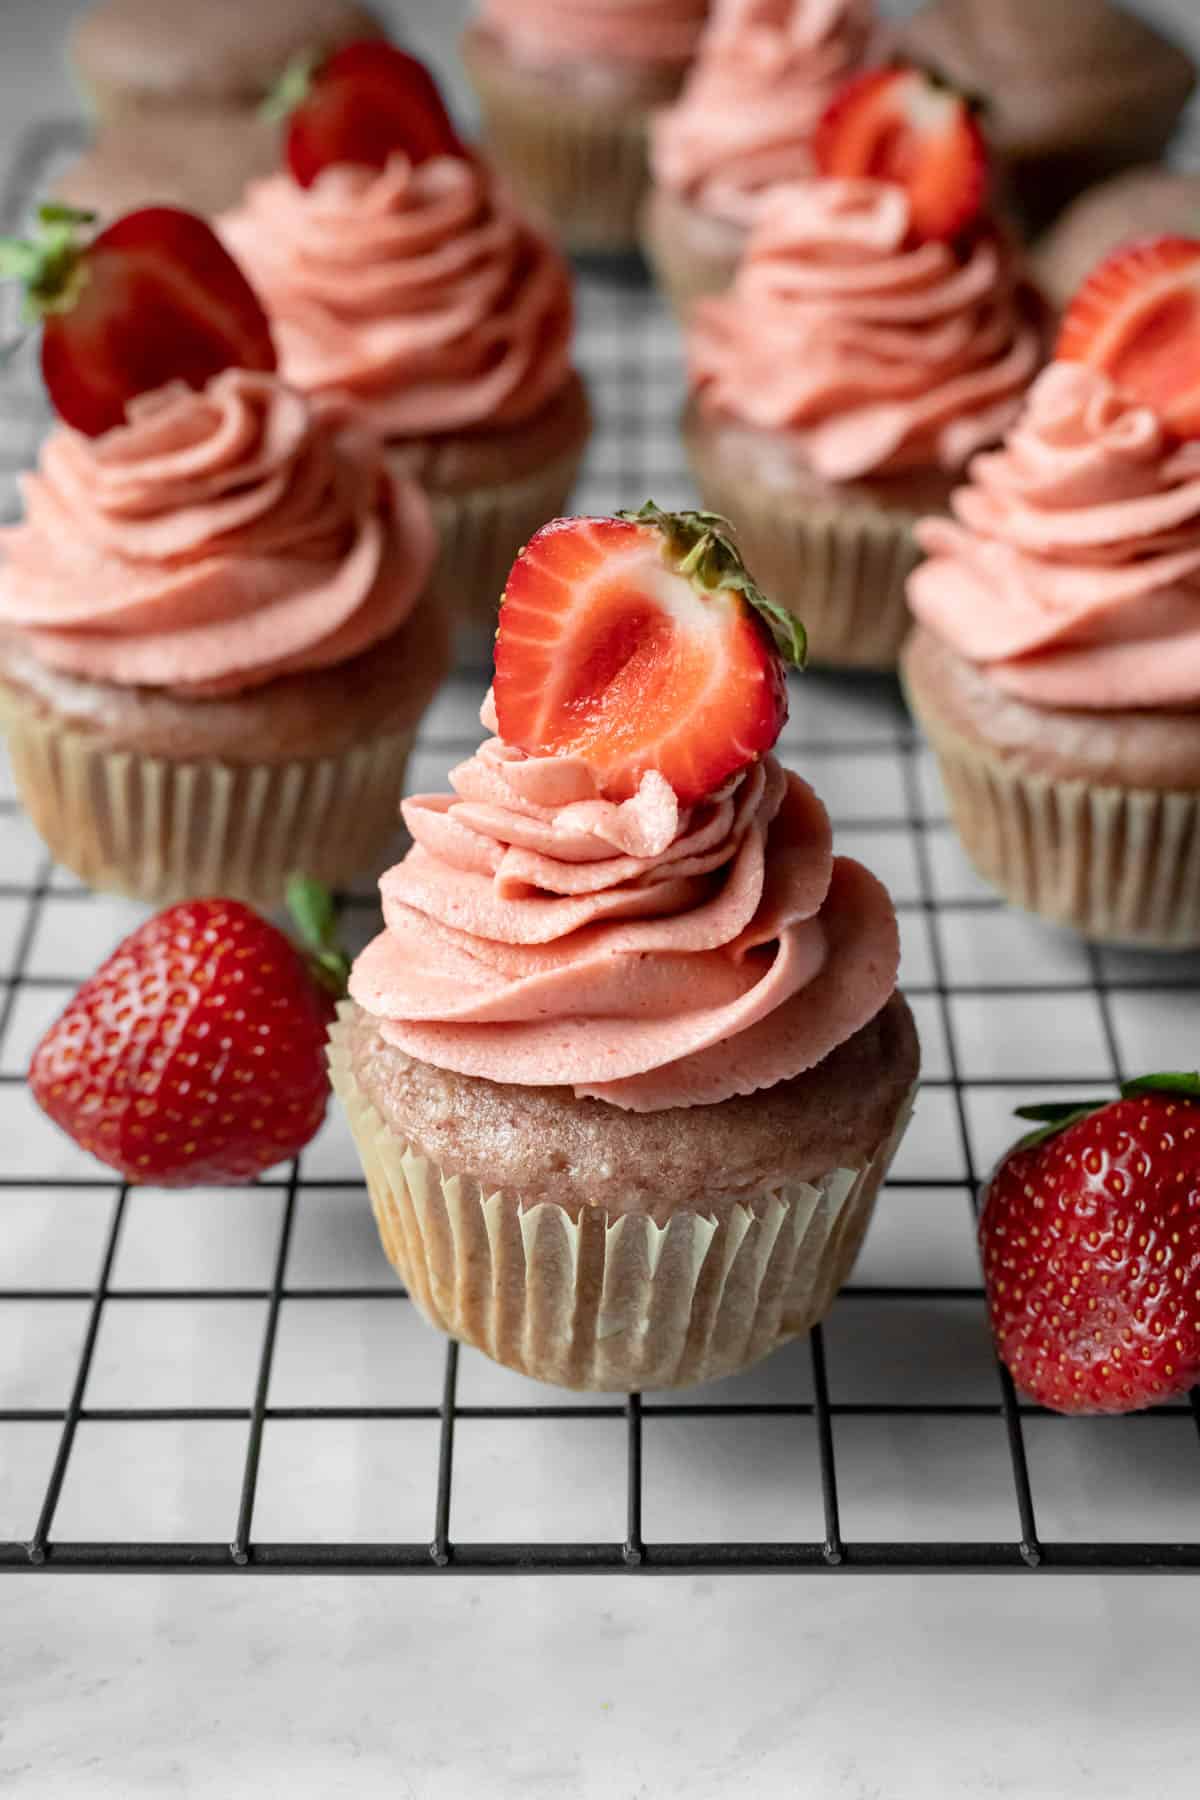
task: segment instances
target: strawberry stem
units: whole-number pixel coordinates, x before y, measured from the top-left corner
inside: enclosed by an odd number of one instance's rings
[[[0,279],[18,280],[25,288],[25,315],[35,322],[51,313],[69,311],[74,305],[86,273],[79,230],[95,222],[96,214],[57,203],[47,203],[37,209],[35,234],[30,238],[0,237]]]
[[[330,894],[323,885],[298,872],[289,878],[286,889],[286,902],[308,956],[309,964],[315,979],[336,999],[345,998],[350,967],[349,959],[338,944],[336,934],[336,911]]]
[[[288,61],[277,81],[261,103],[259,115],[265,123],[282,124],[308,97],[314,77],[323,60],[320,54],[311,50],[300,51]]]
[[[730,522],[721,514],[703,510],[668,512],[649,499],[640,509],[620,511],[616,516],[627,522],[652,525],[664,534],[666,561],[705,595],[730,590],[740,593],[763,620],[784,663],[803,669],[807,652],[806,632],[800,620],[760,590],[747,570],[734,541]]]

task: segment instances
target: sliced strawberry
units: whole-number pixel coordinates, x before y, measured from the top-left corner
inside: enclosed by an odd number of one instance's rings
[[[1105,371],[1128,396],[1154,409],[1167,427],[1182,438],[1200,437],[1200,239],[1168,235],[1124,245],[1097,266],[1076,293],[1064,317],[1056,350],[1058,360],[1081,363]]]
[[[268,108],[275,116],[287,118],[286,158],[297,184],[309,188],[325,168],[341,163],[382,170],[393,154],[402,153],[416,166],[438,155],[462,156],[465,152],[432,75],[417,58],[383,41],[365,40],[346,47],[315,68],[305,59],[288,70]]]
[[[913,234],[921,240],[951,240],[977,220],[986,202],[989,176],[987,148],[971,100],[932,74],[916,66],[900,65],[867,72],[853,79],[834,96],[813,133],[812,154],[819,173],[842,178],[873,178],[901,185],[908,193]]]
[[[32,241],[0,239],[0,274],[25,281],[30,312],[42,319],[41,369],[55,410],[68,425],[94,436],[124,422],[128,400],[177,379],[197,389],[226,367],[273,371],[276,360],[269,324],[261,303],[234,260],[202,218],[176,208],[154,207],[129,213],[84,244],[79,233],[92,216],[59,206],[46,206],[39,212],[39,235]]]
[[[500,732],[505,741],[530,753],[580,756],[591,766],[608,798],[624,800],[636,792],[643,774],[655,768],[667,778],[684,805],[697,803],[774,744],[788,713],[783,661],[803,662],[803,628],[755,588],[716,514],[664,513],[650,502],[637,514],[556,519],[540,529],[518,555],[503,595],[495,653],[494,696]]]

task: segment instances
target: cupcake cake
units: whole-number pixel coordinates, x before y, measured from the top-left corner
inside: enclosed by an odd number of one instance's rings
[[[621,253],[637,248],[639,212],[647,186],[647,132],[653,112],[676,96],[703,29],[709,0],[484,0],[463,38],[462,54],[482,107],[486,143],[520,202],[544,218],[572,252]]]
[[[1012,194],[1027,230],[1037,232],[1084,188],[1131,166],[1160,160],[1193,90],[1197,73],[1191,59],[1147,20],[1105,0],[930,0],[900,30],[905,53],[932,65],[957,84],[985,96],[990,137],[1009,170]]]
[[[283,377],[312,397],[337,406],[385,442],[390,465],[427,490],[442,541],[434,589],[442,604],[491,635],[503,581],[518,547],[547,514],[563,508],[591,429],[587,397],[570,355],[573,310],[569,273],[559,253],[514,205],[486,163],[461,145],[428,73],[415,60],[388,46],[354,47],[321,69],[288,123],[286,168],[249,188],[242,206],[221,221],[222,235],[248,271],[271,316]]]
[[[109,219],[149,205],[171,205],[210,217],[237,204],[247,182],[273,172],[278,162],[278,128],[253,111],[223,112],[214,109],[174,113],[147,110],[102,126],[86,149],[62,169],[49,188],[49,198]]]
[[[421,489],[390,474],[374,441],[354,434],[277,378],[267,322],[250,288],[207,226],[190,215],[157,208],[129,216],[81,247],[51,218],[28,279],[44,306],[42,365],[60,420],[23,485],[24,518],[0,533],[0,713],[19,794],[55,858],[90,884],[153,900],[211,891],[273,905],[294,869],[341,883],[379,856],[395,829],[408,745],[449,658],[438,611],[424,597],[435,554],[434,524]]]
[[[1057,308],[1064,307],[1092,269],[1124,243],[1150,236],[1189,234],[1200,228],[1200,171],[1146,165],[1121,174],[1086,191],[1068,207],[1033,248],[1032,265],[1037,279],[1048,300]]]
[[[643,244],[663,288],[681,315],[698,295],[723,292],[731,283],[750,228],[765,196],[781,184],[813,175],[812,134],[830,99],[879,44],[873,0],[718,0],[679,99],[656,116],[651,128],[651,188],[643,219]]]
[[[618,1390],[687,1385],[741,1370],[821,1318],[851,1267],[907,1112],[919,1060],[912,1018],[896,987],[899,938],[888,894],[861,865],[833,854],[829,821],[815,792],[770,753],[787,708],[782,658],[799,650],[792,624],[761,597],[712,516],[645,509],[613,519],[558,519],[534,536],[514,565],[501,610],[494,689],[482,716],[493,736],[450,776],[454,792],[405,802],[413,850],[380,881],[385,928],[356,961],[331,1048],[332,1076],[358,1143],[385,1250],[427,1320],[518,1371],[569,1387]]]
[[[938,756],[957,832],[980,871],[1014,902],[1097,940],[1166,947],[1200,945],[1200,392],[1195,356],[1200,308],[1200,240],[1159,239],[1119,252],[1091,276],[1067,312],[1055,362],[1039,377],[1002,450],[978,458],[953,502],[954,518],[926,520],[917,531],[927,558],[910,581],[910,603],[918,624],[903,656],[910,701]]]
[[[982,142],[966,104],[917,71],[892,69],[862,78],[833,104],[824,154],[835,172],[781,189],[764,202],[730,293],[696,303],[688,332],[690,395],[683,425],[688,455],[704,503],[732,519],[744,554],[768,592],[805,619],[814,661],[843,667],[892,668],[909,623],[903,585],[919,554],[912,529],[918,516],[942,510],[970,454],[1002,437],[1041,358],[1041,310],[1007,238],[986,209]]]

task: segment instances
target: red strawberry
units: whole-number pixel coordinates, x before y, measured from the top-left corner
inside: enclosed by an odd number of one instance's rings
[[[84,244],[78,234],[93,215],[50,204],[39,209],[39,233],[35,240],[0,239],[0,277],[16,277],[26,284],[29,311],[42,320],[41,368],[55,410],[68,425],[94,436],[124,422],[128,400],[177,379],[198,390],[226,367],[274,370],[275,352],[266,315],[252,288],[209,226],[196,215],[170,207],[145,208],[123,216]]]
[[[31,1093],[45,1112],[82,1146],[131,1181],[173,1186],[248,1180],[272,1165],[297,1154],[322,1124],[328,1092],[324,1051],[332,1004],[329,989],[284,934],[238,901],[203,898],[176,905],[154,917],[125,939],[75,996],[35,1050],[28,1076]],[[332,985],[341,964],[326,946],[317,959]]]
[[[1069,1414],[1136,1411],[1179,1395],[1200,1380],[1200,1076],[1155,1075],[1123,1085],[1120,1100],[1020,1109],[1021,1115],[1051,1123],[1004,1158],[989,1183],[980,1229],[987,1294],[998,1350],[1019,1388],[1038,1403]]]
[[[318,66],[306,57],[290,67],[268,106],[270,114],[287,119],[286,158],[296,183],[307,189],[328,166],[344,163],[382,170],[392,155],[402,151],[415,166],[439,155],[462,156],[465,152],[432,75],[418,59],[383,41],[367,40],[349,45]]]
[[[844,178],[875,178],[904,186],[910,201],[912,231],[920,240],[950,240],[978,219],[986,201],[988,188],[988,154],[973,102],[935,75],[915,66],[899,65],[867,72],[853,79],[835,95],[815,128],[812,144],[813,159],[820,174]]]
[[[529,752],[578,755],[586,760],[609,797],[621,801],[636,792],[643,772],[658,768],[685,804],[696,803],[774,744],[787,714],[783,659],[802,663],[805,637],[799,623],[755,588],[717,515],[699,512],[666,513],[649,502],[637,514],[556,519],[540,529],[518,555],[504,593],[496,642],[494,696],[500,731],[507,742]]]
[[[1099,264],[1080,287],[1065,313],[1056,350],[1056,358],[1104,370],[1129,397],[1154,409],[1167,427],[1182,438],[1200,437],[1200,239],[1167,236],[1124,245]]]

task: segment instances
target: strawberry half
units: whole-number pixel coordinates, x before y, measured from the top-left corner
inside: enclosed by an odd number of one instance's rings
[[[1097,266],[1077,292],[1064,317],[1056,350],[1058,360],[1081,363],[1105,371],[1127,396],[1154,409],[1170,431],[1183,438],[1200,437],[1200,239],[1166,236],[1124,245]]]
[[[1003,1160],[990,1180],[980,1224],[986,1292],[999,1353],[1021,1391],[1043,1406],[1067,1413],[1130,1412],[1182,1395],[1200,1379],[1200,1076],[1162,1074],[1126,1083],[1119,1100],[1021,1108],[1020,1115],[1043,1125]]]
[[[719,515],[701,512],[667,513],[649,502],[638,513],[555,519],[540,529],[518,555],[503,595],[495,651],[494,696],[499,728],[505,741],[532,754],[576,755],[588,762],[607,797],[621,801],[635,794],[644,773],[655,768],[667,778],[684,806],[700,801],[774,744],[788,714],[784,662],[803,663],[805,637],[798,621],[754,587]]]
[[[903,187],[909,197],[912,232],[919,240],[949,240],[958,236],[979,217],[987,200],[989,181],[988,154],[973,102],[936,75],[916,66],[899,65],[861,73],[835,94],[815,129],[811,150],[817,170],[827,177],[880,179]]]
[[[94,216],[57,204],[40,208],[38,234],[33,240],[0,239],[0,276],[24,282],[29,313],[42,322],[41,367],[50,398],[62,421],[93,437],[124,422],[128,401],[176,379],[198,390],[226,367],[273,371],[277,358],[264,308],[235,262],[203,219],[180,209],[154,206],[127,214],[86,242],[79,235]]]
[[[288,166],[298,185],[307,188],[329,167],[341,163],[382,170],[393,154],[404,153],[414,166],[440,155],[466,155],[433,77],[419,59],[383,41],[366,40],[348,45],[320,64],[303,57],[290,66],[267,106],[268,116],[287,120],[285,150]]]
[[[279,930],[238,901],[197,899],[168,908],[127,937],[78,992],[36,1048],[28,1076],[31,1093],[43,1110],[80,1145],[131,1181],[172,1186],[247,1180],[299,1152],[321,1125],[329,1093],[324,1050],[334,991],[345,991],[345,961],[331,946],[332,907],[316,884],[299,882],[288,893],[315,954],[308,961]]]

